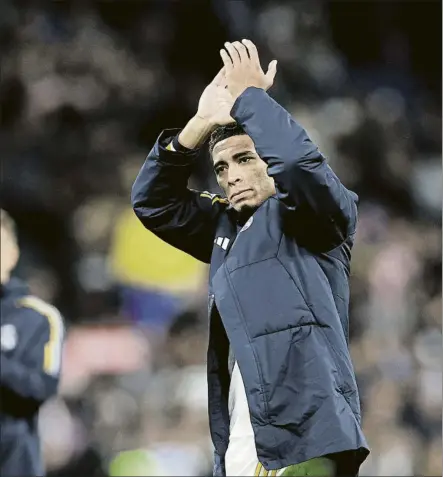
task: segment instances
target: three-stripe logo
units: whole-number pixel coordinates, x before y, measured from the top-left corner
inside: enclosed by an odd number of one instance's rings
[[[217,237],[214,241],[215,244],[219,246],[224,250],[227,250],[228,244],[229,246],[230,239],[225,237]]]

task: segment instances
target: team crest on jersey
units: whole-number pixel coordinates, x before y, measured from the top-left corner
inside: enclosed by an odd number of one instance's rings
[[[18,336],[17,331],[15,326],[11,324],[6,324],[1,327],[0,332],[1,336],[0,341],[1,351],[10,351],[14,349],[17,345],[18,340]]]

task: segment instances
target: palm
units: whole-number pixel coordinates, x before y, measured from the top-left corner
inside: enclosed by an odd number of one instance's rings
[[[204,90],[200,98],[198,108],[198,115],[214,124],[221,125],[227,124],[234,121],[230,114],[233,104],[233,98],[229,91],[225,88],[224,79],[224,75],[221,71],[213,81]]]

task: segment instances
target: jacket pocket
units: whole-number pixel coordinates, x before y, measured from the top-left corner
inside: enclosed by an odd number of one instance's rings
[[[311,322],[272,334],[259,337],[253,341],[253,345],[256,349],[263,375],[264,388],[270,422],[277,426],[281,426],[298,432],[306,421],[323,407],[325,403],[330,400],[336,390],[339,371],[335,362],[331,357],[320,330],[323,326]]]
[[[339,378],[337,386],[337,392],[344,398],[359,422],[361,419],[361,415],[359,398],[357,385],[350,355],[347,356],[343,351],[339,351],[337,346],[334,345],[332,341],[328,336],[328,332],[332,332],[322,328],[322,334],[327,345],[330,351],[331,358],[333,359],[339,372]]]
[[[302,295],[299,288],[292,278],[281,264],[277,258],[272,258],[237,269],[230,273],[232,287],[237,298],[247,331],[251,339],[264,335],[274,333],[292,328],[315,321],[313,316]]]

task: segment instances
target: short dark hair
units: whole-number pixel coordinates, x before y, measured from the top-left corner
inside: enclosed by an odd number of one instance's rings
[[[229,123],[229,124],[217,127],[212,133],[210,137],[209,144],[209,152],[212,154],[214,148],[217,143],[227,138],[239,135],[245,135],[246,133],[244,129],[239,124],[235,123]]]

